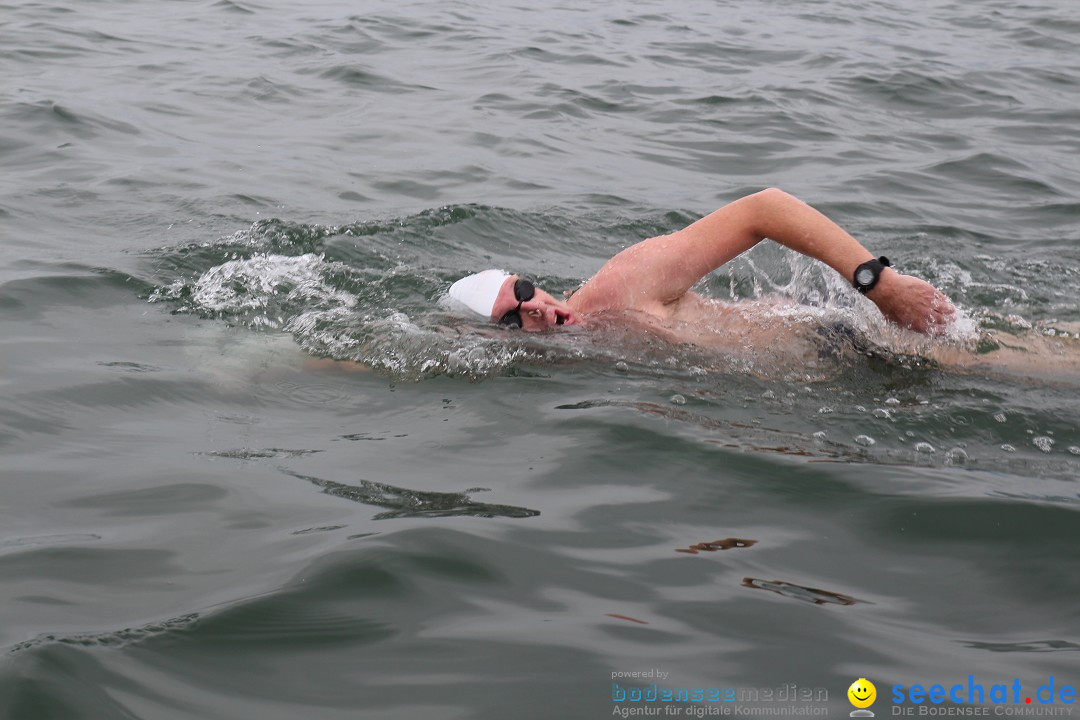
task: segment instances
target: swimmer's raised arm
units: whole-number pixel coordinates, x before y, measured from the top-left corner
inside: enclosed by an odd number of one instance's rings
[[[778,189],[771,188],[733,202],[673,234],[647,239],[615,255],[579,292],[578,302],[600,307],[632,308],[655,312],[678,301],[701,278],[757,244],[766,237],[829,265],[850,282],[858,265],[874,256],[848,233],[811,206]],[[950,302],[930,284],[885,267],[876,286],[866,294],[890,321],[920,332],[932,333],[941,330],[955,312]]]

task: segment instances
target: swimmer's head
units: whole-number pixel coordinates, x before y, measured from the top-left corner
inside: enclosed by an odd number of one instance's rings
[[[546,292],[534,286],[532,282],[501,270],[491,269],[470,275],[455,282],[449,290],[450,297],[492,322],[509,327],[517,327],[531,332],[547,330],[560,325],[576,323],[576,317],[569,307]]]
[[[496,300],[505,281],[512,276],[504,271],[495,269],[489,269],[461,278],[451,285],[449,292],[450,297],[462,303],[474,312],[485,317],[491,317]]]

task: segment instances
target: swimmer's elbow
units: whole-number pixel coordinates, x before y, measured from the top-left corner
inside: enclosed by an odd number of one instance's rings
[[[774,187],[770,187],[744,198],[745,208],[744,218],[748,229],[757,241],[768,236],[776,239],[781,227],[788,223],[793,216],[797,216],[805,204],[784,190]]]
[[[756,193],[752,196],[769,203],[788,203],[793,201],[798,202],[802,202],[798,198],[779,188],[775,187],[769,187]]]

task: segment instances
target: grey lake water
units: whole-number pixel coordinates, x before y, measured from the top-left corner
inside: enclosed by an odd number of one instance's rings
[[[227,0],[1,1],[0,20],[0,718],[16,720],[605,718],[629,708],[684,717],[804,712],[846,718],[848,685],[862,677],[877,685],[876,716],[894,715],[894,687],[1020,685],[1024,695],[987,710],[1076,710],[1068,702],[1042,706],[1036,687],[1080,685],[1080,372],[958,372],[887,356],[844,358],[823,369],[777,367],[762,347],[735,358],[614,330],[529,336],[487,328],[443,302],[452,280],[491,265],[530,275],[552,291],[573,289],[628,243],[678,228],[740,195],[776,185],[818,207],[904,271],[938,284],[959,306],[964,332],[1009,331],[1022,349],[1050,338],[1067,354],[1080,317],[1080,5],[1074,0],[942,0],[668,1],[547,3]],[[698,291],[724,301],[780,296],[873,331],[881,318],[827,269],[766,243],[704,280]],[[619,700],[663,688],[733,689],[740,702]]]

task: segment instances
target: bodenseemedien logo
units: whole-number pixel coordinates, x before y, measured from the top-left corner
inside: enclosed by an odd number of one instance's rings
[[[876,688],[870,681],[864,678],[860,678],[852,683],[848,689],[847,695],[850,702],[857,709],[850,712],[850,717],[874,717],[874,713],[868,709],[873,704],[876,699]]]

